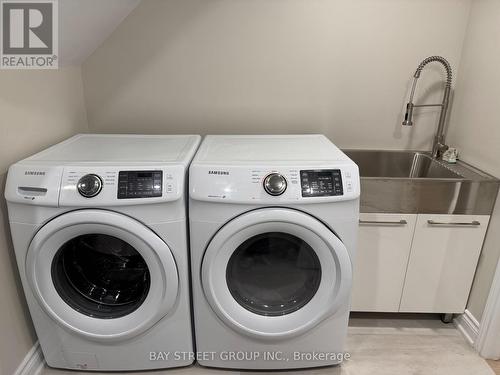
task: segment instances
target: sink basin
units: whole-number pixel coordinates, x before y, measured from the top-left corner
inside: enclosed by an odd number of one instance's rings
[[[362,177],[408,178],[423,178],[446,179],[464,179],[463,176],[435,160],[428,154],[420,152],[408,151],[378,151],[350,150],[345,152],[358,166]]]
[[[460,161],[455,164],[448,164],[442,161],[432,158],[429,152],[411,151],[357,150],[343,150],[358,166],[360,171],[361,183],[360,211],[376,213],[421,213],[444,214],[479,214],[490,215],[494,206],[500,184],[499,180],[466,163]]]

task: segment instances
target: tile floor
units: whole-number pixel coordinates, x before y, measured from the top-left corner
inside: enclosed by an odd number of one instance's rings
[[[444,324],[434,316],[391,316],[356,314],[351,318],[347,346],[347,350],[353,357],[340,366],[309,370],[278,372],[272,373],[290,375],[294,374],[317,375],[323,374],[340,375],[489,375],[495,374],[486,361],[481,358],[472,350],[452,324]],[[208,369],[196,365],[188,368],[159,371],[152,371],[141,373],[148,375],[201,375],[264,374],[269,372],[235,371]],[[81,373],[73,371],[65,371],[45,368],[41,375],[76,375]]]

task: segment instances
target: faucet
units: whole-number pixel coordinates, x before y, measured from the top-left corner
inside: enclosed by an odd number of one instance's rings
[[[444,134],[446,117],[449,103],[449,98],[451,90],[452,74],[452,70],[448,61],[444,58],[440,56],[431,56],[422,61],[417,68],[413,76],[414,78],[408,103],[407,102],[405,116],[402,125],[409,126],[413,125],[412,117],[414,108],[423,107],[441,107],[437,131],[433,141],[432,154],[433,158],[438,158],[449,148],[444,142],[445,135]],[[421,104],[417,105],[413,103],[413,99],[417,82],[424,67],[431,62],[439,62],[444,66],[447,76],[442,102],[438,104]]]

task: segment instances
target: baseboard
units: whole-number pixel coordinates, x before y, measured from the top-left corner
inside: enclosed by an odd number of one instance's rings
[[[462,334],[468,343],[473,347],[478,337],[479,329],[479,323],[475,317],[467,309],[463,314],[459,315],[454,319],[454,323],[457,328]]]
[[[35,344],[26,355],[22,362],[17,369],[13,375],[39,375],[44,367],[45,363],[44,357],[40,346],[37,340]]]

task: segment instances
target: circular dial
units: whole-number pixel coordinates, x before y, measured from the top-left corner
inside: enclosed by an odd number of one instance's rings
[[[99,194],[102,188],[102,182],[101,178],[97,175],[93,174],[87,174],[80,178],[77,184],[78,191],[83,197],[90,198],[94,197]]]
[[[277,173],[270,173],[264,180],[264,188],[267,193],[274,196],[278,196],[284,193],[287,187],[287,182],[285,178],[281,174]]]

